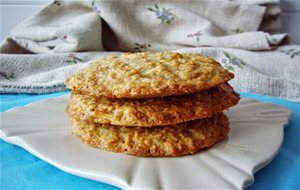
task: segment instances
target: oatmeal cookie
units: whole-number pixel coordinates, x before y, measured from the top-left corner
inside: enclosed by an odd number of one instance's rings
[[[66,82],[68,88],[77,93],[95,96],[102,96],[112,98],[148,98],[187,94],[202,91],[226,82],[233,78],[233,74],[226,70],[216,61],[208,57],[193,53],[188,53],[160,52],[156,53],[152,52],[145,52],[141,53],[126,53],[119,56],[110,56],[99,60],[70,77]]]
[[[191,121],[170,126],[161,126],[149,128],[143,127],[137,127],[115,126],[107,124],[101,124],[73,119],[73,133],[79,136],[83,142],[91,146],[107,150],[113,152],[119,152],[137,156],[142,156],[147,157],[151,156],[155,157],[162,156],[175,156],[193,154],[201,150],[209,148],[218,142],[226,138],[229,131],[229,122],[227,117],[222,112],[208,118]]]
[[[148,127],[160,125],[168,125],[208,117],[218,112],[220,112],[238,103],[239,99],[239,95],[235,92],[229,84],[225,83],[213,88],[208,89],[208,90],[192,94],[177,96],[172,96],[159,98],[139,99],[113,99],[102,97],[96,97],[72,93],[70,99],[70,104],[67,111],[71,116],[80,120],[84,120],[97,123],[103,123],[115,125],[136,126]]]

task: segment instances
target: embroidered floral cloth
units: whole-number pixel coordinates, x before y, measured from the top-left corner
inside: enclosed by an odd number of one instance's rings
[[[39,12],[17,26],[11,31],[11,35],[6,44],[2,46],[2,52],[10,52],[14,50],[16,44],[25,50],[35,53],[66,52],[83,51],[102,51],[106,50],[115,51],[144,51],[151,50],[155,51],[172,50],[184,47],[192,47],[207,46],[236,48],[250,50],[268,50],[277,45],[282,41],[285,35],[281,34],[272,35],[258,30],[268,9],[264,6],[259,5],[254,3],[250,4],[244,0],[240,0],[233,2],[226,0],[203,0],[199,1],[191,0],[166,0],[162,1],[118,0],[92,0],[88,1],[55,1]],[[50,41],[58,39],[53,46],[49,45]],[[274,4],[273,0],[269,1]]]
[[[236,78],[230,83],[239,91],[266,94],[300,102],[300,47],[293,45],[278,46],[285,40],[286,34],[271,34],[264,31],[276,32],[276,27],[279,11],[278,0],[257,0],[253,1],[241,0],[203,0],[199,1],[191,0],[181,1],[177,0],[153,1],[125,0],[93,0],[89,1],[55,1],[11,30],[11,35],[1,44],[0,67],[0,92],[5,93],[19,92],[34,93],[44,93],[65,90],[64,81],[68,76],[89,64],[91,60],[111,54],[127,51],[133,52],[170,50],[182,52],[195,52],[210,56],[218,60],[227,68],[235,73]],[[269,30],[261,31],[258,30],[270,27]]]

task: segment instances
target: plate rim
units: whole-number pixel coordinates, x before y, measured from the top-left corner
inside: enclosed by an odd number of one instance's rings
[[[117,179],[113,179],[112,177],[101,175],[94,177],[96,175],[87,175],[90,177],[86,177],[87,173],[86,175],[84,172],[72,170],[71,168],[64,166],[59,163],[53,161],[45,156],[40,154],[29,146],[27,143],[22,143],[22,139],[18,136],[13,136],[12,138],[6,137],[2,130],[1,131],[2,125],[0,121],[0,138],[7,143],[13,144],[18,146],[24,149],[31,154],[44,161],[63,171],[71,174],[77,176],[96,181],[104,183],[125,189],[135,189],[129,185],[121,182]],[[288,126],[292,115],[292,111],[285,107],[276,104],[268,103],[258,100],[251,98],[240,98],[245,99],[266,104],[283,108],[287,113],[287,120],[283,126],[277,126],[277,128],[281,128],[281,135],[280,144],[277,148],[276,153],[269,158],[263,161],[259,164],[252,168],[251,173],[248,177],[244,180],[242,188],[243,189],[252,185],[255,181],[254,174],[260,170],[274,160],[274,159],[278,154],[282,146],[284,139],[284,128]],[[24,109],[24,108],[36,105],[41,103],[48,102],[55,99],[67,99],[70,95],[70,93],[44,99],[43,99],[26,104],[10,108],[0,113],[0,117],[3,117],[3,114]]]

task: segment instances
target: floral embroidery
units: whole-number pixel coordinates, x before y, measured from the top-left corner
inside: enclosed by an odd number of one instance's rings
[[[196,37],[197,42],[199,42],[200,38],[201,35],[202,37],[202,33],[201,30],[199,31],[198,32],[187,35],[188,38],[192,38]]]
[[[239,33],[243,33],[244,31],[238,28],[230,30],[232,32],[238,34]]]
[[[15,77],[14,73],[11,73],[9,74],[3,71],[0,71],[0,78],[4,78],[8,80],[15,78]]]
[[[102,13],[101,12],[100,8],[97,4],[96,6],[96,1],[98,0],[92,0],[92,3],[91,4],[94,12],[98,14]]]
[[[228,53],[224,51],[223,52],[226,58],[223,58],[221,61],[221,62],[223,66],[224,67],[229,70],[234,71],[234,67],[243,68],[244,65],[246,65],[244,61],[239,58],[235,56],[231,55]]]
[[[74,64],[84,61],[82,59],[78,57],[74,54],[70,53],[72,54],[69,54],[65,61],[67,63],[74,63]]]
[[[96,1],[98,0],[92,0],[91,4],[92,8],[95,13],[100,14],[101,12],[100,8],[96,5]]]
[[[95,5],[93,6],[92,7],[94,12],[98,14],[101,14],[101,11],[99,7]]]
[[[284,55],[288,55],[292,58],[296,57],[294,56],[299,56],[300,54],[300,50],[292,49],[288,49],[286,50],[282,50],[279,52],[286,54]]]
[[[136,43],[134,43],[135,47],[133,48],[134,52],[142,52],[150,50],[148,49],[151,48],[151,45],[146,43],[142,44]]]
[[[62,4],[57,0],[55,0],[53,3],[54,5],[59,6]]]
[[[176,19],[175,18],[175,16],[171,11],[171,9],[167,9],[163,8],[161,10],[157,4],[156,5],[155,3],[154,8],[148,8],[149,11],[154,12],[157,18],[160,19],[162,24],[167,23],[165,24],[170,24],[172,20]]]

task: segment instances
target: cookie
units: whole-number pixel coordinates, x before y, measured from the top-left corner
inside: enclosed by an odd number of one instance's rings
[[[225,83],[213,88],[197,93],[186,95],[165,97],[161,98],[137,99],[114,99],[77,94],[72,93],[70,99],[70,104],[67,111],[71,116],[80,120],[85,120],[97,123],[103,123],[115,125],[136,126],[148,127],[160,125],[168,125],[208,117],[214,114],[230,107],[238,103],[239,99],[239,95],[235,92],[229,84]]]
[[[143,127],[135,127],[117,126],[106,124],[101,124],[73,119],[73,128],[72,130],[74,134],[79,136],[83,142],[91,146],[107,150],[113,152],[118,152],[138,156],[148,157],[173,156],[178,156],[182,155],[193,154],[201,150],[209,148],[218,142],[226,138],[229,131],[229,122],[227,117],[222,112],[211,117],[168,126],[161,126],[149,128]]]
[[[89,66],[70,77],[66,82],[67,87],[78,94],[83,94],[95,96],[101,96],[111,98],[148,98],[187,94],[202,91],[226,82],[233,78],[233,74],[225,69],[216,61],[208,57],[193,53],[185,53],[183,54],[171,52],[146,52],[142,53],[128,53],[117,56],[112,56],[101,59],[95,62]]]

